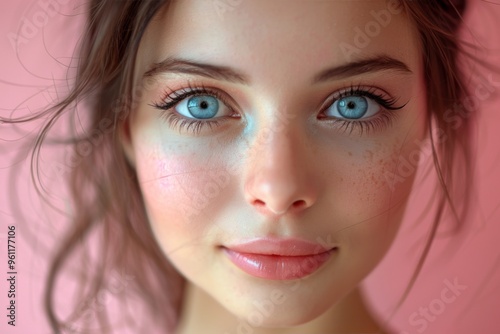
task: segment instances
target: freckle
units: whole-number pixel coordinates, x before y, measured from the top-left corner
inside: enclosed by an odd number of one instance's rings
[[[372,151],[368,150],[364,152],[364,158],[370,161],[371,163],[373,160],[374,153]]]
[[[351,156],[353,155],[352,152],[348,152],[348,155]]]

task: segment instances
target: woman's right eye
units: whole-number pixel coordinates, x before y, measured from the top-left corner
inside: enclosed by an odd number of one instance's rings
[[[176,112],[182,116],[187,118],[198,119],[202,120],[205,119],[210,119],[227,116],[231,115],[231,110],[227,107],[223,101],[216,97],[211,95],[195,95],[186,98],[181,101],[174,107]]]
[[[212,129],[220,125],[230,118],[239,118],[238,114],[231,106],[230,98],[221,91],[204,87],[196,88],[190,87],[175,91],[168,92],[162,100],[162,102],[150,104],[154,107],[162,111],[162,118],[165,119],[170,127],[179,131],[185,130],[190,133],[197,135],[206,127]]]

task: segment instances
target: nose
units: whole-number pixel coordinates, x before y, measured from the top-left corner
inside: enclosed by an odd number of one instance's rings
[[[281,125],[260,130],[255,139],[250,145],[247,163],[245,182],[245,196],[247,201],[257,210],[264,215],[274,217],[290,213],[297,214],[312,206],[317,199],[318,190],[315,173],[312,166],[317,166],[317,162],[313,161],[312,153],[300,132],[287,125]]]

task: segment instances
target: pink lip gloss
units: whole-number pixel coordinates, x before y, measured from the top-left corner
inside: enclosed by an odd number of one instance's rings
[[[233,245],[222,248],[233,264],[248,274],[257,277],[272,280],[288,280],[301,278],[311,274],[320,268],[332,255],[337,248],[327,249],[318,244],[298,239],[286,239],[282,240],[266,238],[262,238],[243,243]]]

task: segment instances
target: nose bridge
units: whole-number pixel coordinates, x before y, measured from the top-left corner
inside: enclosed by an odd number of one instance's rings
[[[315,200],[315,193],[307,163],[308,150],[305,139],[305,129],[295,117],[282,113],[276,112],[262,121],[255,133],[255,137],[251,142],[247,159],[247,170],[245,182],[245,194],[248,202],[264,214],[275,215],[283,214],[289,211],[300,211],[310,206]]]
[[[285,154],[293,152],[287,152],[288,146],[298,139],[303,132],[298,116],[298,111],[291,108],[294,107],[290,105],[290,97],[286,92],[282,91],[278,88],[273,91],[272,97],[268,99],[275,102],[268,103],[261,103],[257,105],[260,112],[258,112],[255,133],[255,137],[250,148],[254,154],[262,154],[273,153],[272,156],[277,158],[276,154],[280,153]],[[264,101],[269,101],[265,97]]]
[[[290,150],[291,144],[295,141],[299,134],[297,131],[293,131],[294,124],[292,124],[290,119],[283,117],[282,114],[277,113],[265,120],[261,120],[262,125],[258,126],[255,138],[250,147],[251,152],[250,157],[257,157],[266,155],[270,158],[277,159],[280,154],[285,155],[293,153]]]

